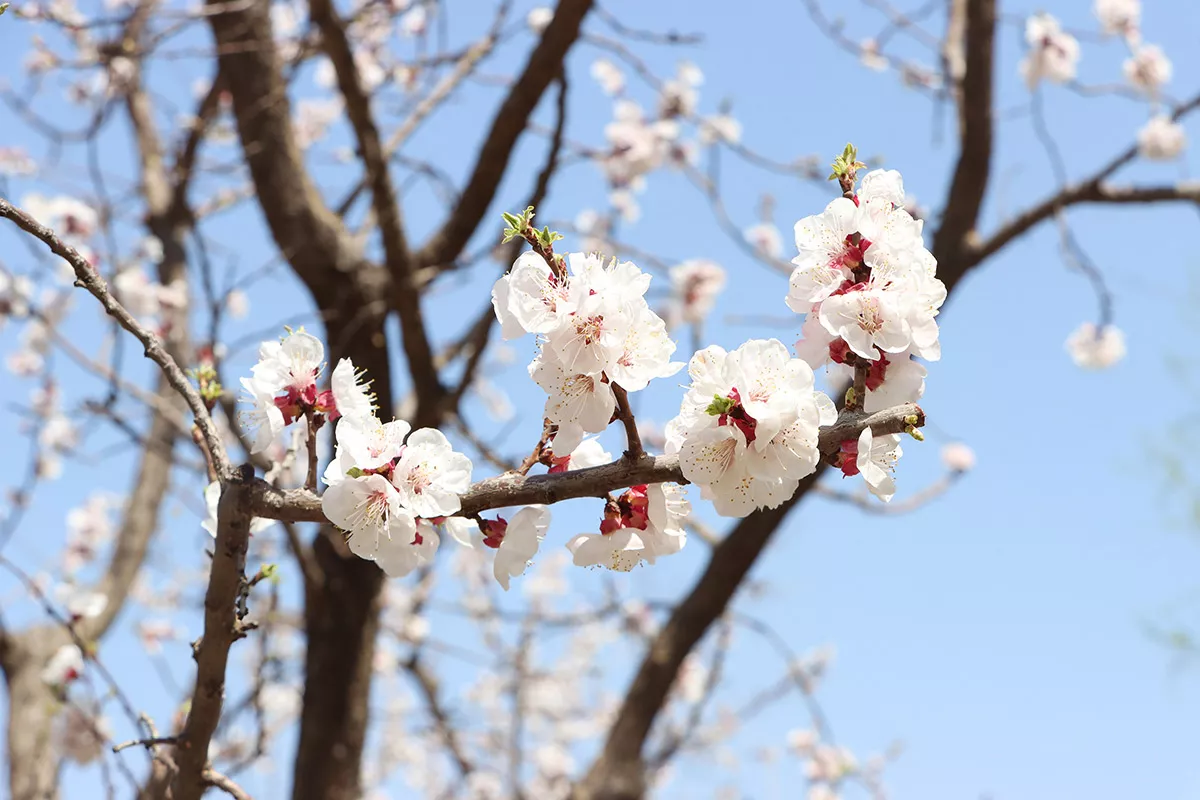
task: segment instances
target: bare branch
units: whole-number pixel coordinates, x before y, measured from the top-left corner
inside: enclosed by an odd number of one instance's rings
[[[322,33],[324,49],[334,67],[339,88],[345,101],[346,113],[353,128],[372,192],[372,206],[381,235],[387,266],[392,278],[392,302],[399,315],[403,344],[417,399],[417,420],[434,420],[441,393],[441,387],[420,305],[420,294],[414,281],[411,259],[403,227],[400,208],[369,97],[363,86],[343,24],[330,0],[312,0],[309,12]]]
[[[497,111],[462,196],[441,229],[424,245],[415,257],[420,266],[444,264],[456,259],[477,229],[494,198],[518,139],[546,89],[560,71],[566,54],[578,37],[583,19],[593,5],[593,0],[560,0],[551,21],[503,103]]]
[[[201,777],[202,781],[208,786],[220,789],[232,797],[236,800],[253,800],[250,794],[240,787],[237,783],[227,776],[210,768],[204,770]]]
[[[1187,201],[1200,203],[1200,184],[1188,182],[1172,186],[1122,187],[1110,186],[1107,182],[1110,177],[1138,156],[1138,148],[1134,144],[1107,162],[1086,179],[1076,184],[1066,186],[1028,209],[1016,215],[988,238],[969,247],[965,269],[980,263],[1040,223],[1052,217],[1060,210],[1069,206],[1083,203],[1116,204],[1143,203],[1167,201]],[[1172,120],[1178,121],[1200,107],[1200,93],[1187,102],[1177,107],[1171,115]]]
[[[202,433],[206,449],[223,478],[232,475],[232,470],[218,432],[200,395],[171,355],[167,352],[159,338],[144,327],[112,296],[103,280],[83,256],[73,248],[65,244],[54,232],[0,196],[0,216],[11,220],[19,227],[45,243],[50,250],[70,264],[76,276],[75,286],[85,289],[96,298],[107,313],[143,344],[145,356],[158,366],[173,389],[184,398]]]

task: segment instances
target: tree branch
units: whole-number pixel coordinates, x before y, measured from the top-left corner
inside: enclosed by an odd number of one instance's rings
[[[448,263],[456,259],[477,229],[495,195],[517,142],[546,89],[561,69],[567,52],[579,35],[582,21],[593,5],[593,0],[559,0],[554,16],[496,114],[475,162],[475,166],[459,201],[444,224],[416,254],[416,261],[421,267]]]
[[[369,97],[363,87],[344,26],[330,0],[312,0],[310,4],[311,19],[321,30],[324,49],[334,67],[336,76],[372,192],[372,205],[380,231],[387,265],[392,278],[392,303],[398,312],[404,349],[417,400],[416,419],[427,425],[435,420],[441,393],[441,387],[420,305],[420,293],[414,280],[411,259],[403,227],[400,208]]]
[[[1171,186],[1137,186],[1113,187],[1105,182],[1122,167],[1134,160],[1138,154],[1138,146],[1132,145],[1102,166],[1088,178],[1076,184],[1063,187],[1054,194],[1015,216],[985,240],[968,247],[966,269],[980,263],[1040,223],[1050,218],[1063,208],[1082,203],[1108,203],[1119,204],[1170,201],[1188,201],[1200,203],[1200,184],[1190,182]],[[1171,116],[1176,122],[1200,107],[1200,93],[1175,109]]]
[[[962,78],[958,85],[959,154],[939,227],[933,237],[932,250],[940,262],[963,250],[968,235],[976,226],[989,181],[993,133],[993,86],[995,25],[996,21],[995,0],[965,0],[965,32],[963,50],[965,61]]]
[[[580,497],[604,497],[608,492],[635,485],[667,482],[686,483],[676,455],[644,458],[632,464],[624,459],[606,465],[561,473],[526,476],[518,472],[508,473],[475,483],[461,498],[461,515],[470,515],[497,508],[538,504],[551,504]],[[843,414],[835,424],[822,429],[819,438],[819,450],[826,455],[835,454],[844,440],[856,439],[864,428],[870,427],[876,435],[902,433],[916,416],[915,428],[924,426],[924,414],[917,405],[909,403],[869,414]],[[254,516],[297,522],[326,522],[319,497],[303,489],[280,490],[259,479],[250,488],[250,504]]]
[[[65,244],[54,232],[0,196],[0,216],[12,220],[18,227],[39,239],[71,266],[76,276],[75,285],[86,290],[96,298],[107,313],[143,344],[145,356],[158,365],[169,384],[186,402],[202,434],[205,446],[219,474],[226,478],[233,473],[218,432],[201,397],[173,357],[168,353],[159,337],[147,330],[112,296],[103,280],[83,256],[73,248]]]
[[[224,484],[218,510],[218,523],[211,571],[205,599],[204,634],[195,649],[197,666],[195,685],[186,721],[173,749],[178,771],[173,782],[173,800],[197,800],[211,782],[205,774],[208,763],[208,748],[221,716],[229,652],[233,642],[245,635],[245,627],[238,614],[238,600],[246,590],[245,565],[252,516],[249,505],[249,483],[253,475],[253,466],[245,465],[237,477]]]

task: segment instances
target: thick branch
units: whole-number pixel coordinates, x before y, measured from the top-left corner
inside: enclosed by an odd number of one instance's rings
[[[946,201],[942,221],[933,238],[933,253],[941,260],[963,248],[969,233],[975,228],[989,181],[993,133],[993,90],[995,18],[995,0],[965,0],[965,66],[957,95],[959,100],[959,155]]]
[[[824,470],[823,466],[802,482],[796,494],[778,508],[758,511],[738,523],[727,537],[713,548],[707,568],[655,638],[626,695],[611,727],[602,753],[573,793],[572,800],[631,800],[645,795],[645,773],[640,751],[686,656],[698,643],[710,626],[722,613],[787,513],[815,484]]]
[[[416,419],[422,424],[435,424],[441,388],[420,305],[420,294],[415,283],[398,201],[369,97],[363,86],[343,24],[330,0],[311,0],[310,11],[312,19],[321,30],[324,49],[334,67],[339,87],[345,101],[346,113],[353,129],[372,193],[372,205],[380,232],[388,269],[392,277],[392,301],[398,312],[404,348],[417,399]]]
[[[205,774],[208,762],[208,748],[221,716],[229,652],[233,642],[244,635],[243,623],[238,616],[238,599],[247,589],[245,578],[245,563],[252,515],[249,507],[247,482],[252,474],[252,467],[245,466],[241,475],[225,484],[218,508],[218,524],[208,588],[205,597],[204,634],[195,650],[197,666],[195,687],[192,695],[188,716],[174,749],[178,772],[174,781],[174,800],[193,800],[200,797],[211,781]]]
[[[580,497],[603,497],[611,491],[635,485],[667,482],[686,483],[677,456],[644,456],[633,464],[623,459],[606,465],[561,473],[526,476],[516,472],[507,473],[475,483],[461,498],[461,514],[470,515],[497,508],[535,504],[551,504]],[[836,452],[843,441],[856,439],[864,428],[870,427],[876,435],[902,433],[916,416],[915,428],[924,425],[924,414],[918,406],[910,403],[870,414],[845,414],[833,425],[821,430],[818,448],[826,455]],[[263,481],[256,481],[251,489],[250,501],[254,516],[297,522],[325,522],[319,496],[304,490],[280,490]]]
[[[449,263],[458,257],[478,227],[493,200],[517,142],[546,89],[560,71],[566,54],[579,35],[582,21],[593,5],[593,0],[560,0],[551,21],[496,114],[476,160],[472,174],[458,202],[443,226],[422,248],[416,257],[417,263],[426,266]]]
[[[323,310],[349,314],[351,309],[374,316],[367,305],[390,292],[381,270],[371,270],[337,216],[326,207],[306,167],[294,134],[290,104],[272,32],[269,3],[253,2],[231,6],[223,0],[207,0],[208,19],[218,46],[221,74],[231,94],[240,141],[261,208],[277,246]],[[346,342],[329,342],[334,349],[345,348]]]

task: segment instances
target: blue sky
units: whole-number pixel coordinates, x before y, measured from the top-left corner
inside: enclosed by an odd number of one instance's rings
[[[1069,331],[1097,314],[1087,282],[1061,264],[1053,231],[1045,226],[1013,244],[959,285],[943,316],[943,360],[931,366],[923,405],[933,425],[927,444],[909,443],[900,471],[901,499],[937,476],[939,445],[958,437],[976,449],[979,466],[938,501],[907,515],[877,518],[825,500],[807,501],[791,515],[753,574],[767,588],[740,607],[773,625],[797,652],[831,642],[838,654],[819,696],[840,742],[864,757],[900,739],[907,748],[885,780],[894,798],[1200,798],[1200,679],[1146,632],[1147,624],[1171,625],[1197,619],[1199,548],[1184,520],[1191,483],[1164,479],[1169,455],[1186,460],[1196,436],[1181,425],[1193,407],[1196,258],[1187,245],[1198,230],[1194,210],[1162,207],[1072,210],[1069,220],[1113,289],[1130,356],[1111,371],[1090,374],[1074,367],[1061,346]],[[904,173],[907,191],[937,207],[953,162],[952,111],[900,86],[895,75],[869,72],[813,29],[800,2],[756,2],[745,7],[667,0],[657,3],[612,3],[609,9],[631,26],[703,31],[704,43],[686,51],[649,47],[638,50],[661,75],[685,55],[703,68],[702,111],[728,98],[752,148],[783,159],[815,153],[827,161],[849,140]],[[749,261],[717,228],[703,200],[675,173],[651,175],[638,223],[622,225],[623,239],[680,258],[712,258],[732,277],[707,330],[707,341],[731,347],[750,337],[796,338],[800,320],[788,321],[782,278]],[[40,490],[29,518],[5,554],[32,568],[48,565],[62,539],[62,513],[97,488],[125,491],[131,463],[128,453],[106,454],[118,436],[98,426],[84,447],[89,457]],[[1075,177],[1128,146],[1145,117],[1145,106],[1122,97],[1082,98],[1054,86],[1046,90],[1047,119]],[[1014,112],[998,124],[993,187],[984,212],[984,231],[1052,189],[1053,179],[1026,117]],[[411,154],[434,157],[452,176],[462,177],[497,96],[494,88],[471,86],[413,137]],[[725,200],[740,225],[753,223],[758,195],[769,190],[789,249],[791,223],[822,208],[831,193],[745,167],[726,155]],[[713,785],[733,784],[755,799],[789,798],[801,764],[788,758],[767,767],[744,760],[739,771],[693,760],[664,796],[708,796]],[[1147,4],[1143,31],[1174,60],[1173,96],[1188,98],[1200,70],[1195,15],[1179,0]],[[198,484],[180,481],[151,559],[159,579],[199,565]],[[210,231],[220,267],[247,276],[274,255],[256,211],[218,217]],[[496,265],[485,262],[426,301],[436,339],[449,340],[485,301]],[[251,286],[252,317],[226,326],[226,340],[239,340],[304,313],[307,301],[281,270]],[[583,44],[573,52],[569,135],[596,144],[612,107],[586,73],[598,50]],[[677,596],[703,567],[708,549],[696,540],[678,557],[620,580],[630,594],[663,601]],[[105,661],[139,691],[160,721],[170,718],[170,699],[131,636],[121,631],[104,645]],[[735,706],[783,669],[761,642],[742,632],[729,663],[725,703]],[[605,201],[598,172],[585,164],[555,182],[541,217],[566,220]],[[800,702],[790,699],[763,715],[737,739],[739,753],[782,743],[787,730],[809,725]],[[1017,74],[1022,31],[1009,22],[1001,27],[998,108],[1021,109],[1029,98]],[[493,214],[521,205],[545,149],[538,139],[522,145]],[[40,186],[87,192],[85,152],[75,150],[37,182],[14,182],[6,189],[16,199]],[[1088,84],[1119,82],[1121,44],[1084,41],[1079,77]],[[519,410],[540,405],[538,389],[521,374],[533,343],[515,342],[516,365],[498,376]],[[168,62],[152,79],[162,95],[187,106],[190,81],[205,70],[190,62]],[[594,525],[596,508],[577,502],[556,510],[547,549]],[[0,73],[14,77],[31,28],[6,17],[0,25]],[[637,398],[638,413],[664,423],[677,408],[679,389],[663,384]],[[405,199],[411,237],[418,240],[437,224],[437,206],[420,189]],[[119,124],[101,140],[106,170],[128,176],[129,145]],[[1183,178],[1185,166],[1136,164],[1123,178],[1154,183]],[[1096,30],[1084,4],[1043,3],[1074,28]],[[68,403],[96,390],[96,382],[64,364],[62,375]],[[523,452],[541,428],[533,414],[504,439],[505,451]],[[879,17],[855,4],[846,10],[854,39],[879,30]],[[82,341],[100,329],[82,296],[68,330]],[[488,20],[451,8],[451,38],[471,36]],[[329,188],[349,183],[345,168],[314,156],[314,171]],[[14,484],[24,467],[22,442],[0,466],[0,485]],[[497,55],[493,72],[518,64],[530,40],[523,35]],[[35,264],[4,230],[4,264],[23,271]],[[246,783],[262,797],[283,797],[286,781],[252,775]],[[0,138],[44,155],[44,144],[18,124]],[[585,571],[573,576],[576,592],[599,597],[603,575]],[[186,684],[190,661],[183,643],[166,650],[175,674]],[[68,770],[68,786],[86,797],[90,771]],[[500,432],[475,404],[467,410],[484,432]],[[5,353],[17,342],[15,325],[0,333]],[[181,617],[190,637],[199,634],[197,613]],[[1011,4],[1003,12],[1014,20],[1036,8]],[[64,105],[42,104],[57,119],[72,115]],[[21,404],[30,388],[6,376]],[[130,363],[128,375],[148,378],[149,367]],[[619,690],[628,666],[617,666],[611,682]],[[6,407],[0,421],[10,431],[16,420]],[[1,582],[6,611],[15,594]],[[758,325],[730,321],[765,314]],[[229,367],[247,367],[245,351]]]

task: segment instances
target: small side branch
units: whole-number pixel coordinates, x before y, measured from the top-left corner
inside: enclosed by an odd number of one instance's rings
[[[85,289],[97,299],[106,312],[143,344],[145,356],[158,366],[173,389],[183,397],[194,416],[196,426],[200,429],[208,454],[220,475],[225,478],[232,474],[232,469],[219,434],[203,400],[182,369],[165,348],[160,338],[140,324],[110,293],[105,282],[87,260],[78,251],[66,244],[50,229],[0,196],[0,216],[11,220],[21,229],[43,242],[53,253],[66,261],[72,268],[76,277],[75,286]]]
[[[627,446],[624,456],[629,461],[637,461],[645,454],[635,418],[631,409],[627,391],[617,383],[612,383],[611,388],[616,399],[616,416],[622,423],[626,432]]]

